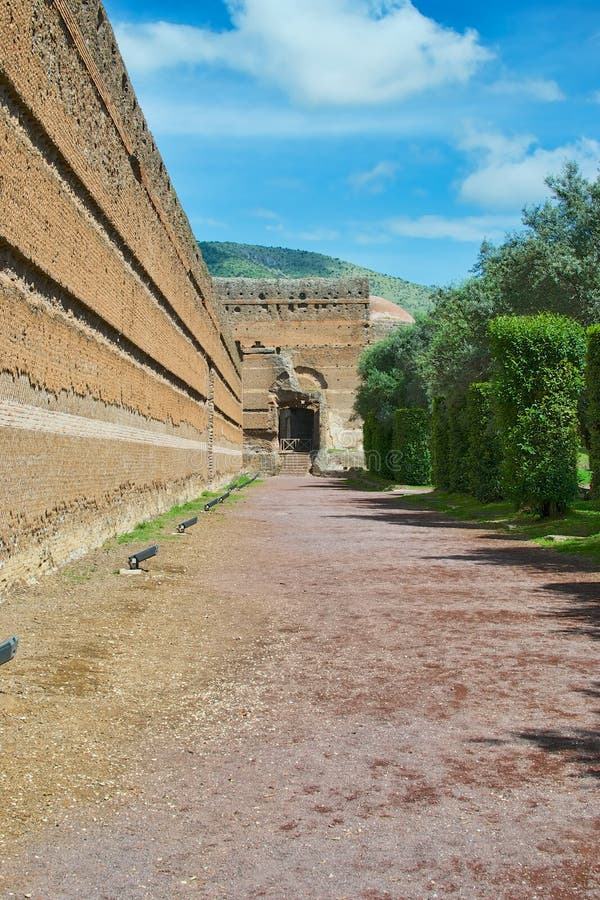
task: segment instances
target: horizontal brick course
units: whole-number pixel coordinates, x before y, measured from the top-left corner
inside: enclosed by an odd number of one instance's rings
[[[241,466],[241,363],[221,305],[127,77],[102,5],[74,0],[6,0],[0,6],[0,200],[0,307],[3,323],[0,346],[0,586],[44,571],[179,501],[196,496],[212,477],[223,480]]]

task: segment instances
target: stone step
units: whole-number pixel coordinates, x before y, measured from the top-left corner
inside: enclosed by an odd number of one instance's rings
[[[302,476],[307,475],[311,465],[310,454],[306,453],[295,453],[282,453],[280,456],[281,467],[280,474],[285,475],[293,475]]]

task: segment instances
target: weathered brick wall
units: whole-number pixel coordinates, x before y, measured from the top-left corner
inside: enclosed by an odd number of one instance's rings
[[[139,520],[197,492],[210,478],[221,479],[241,466],[241,363],[225,315],[131,87],[103,8],[94,0],[0,0],[0,300],[2,307],[0,347],[0,584],[53,566]]]
[[[323,466],[327,466],[327,452],[335,448],[347,451],[343,457],[352,465],[361,461],[362,441],[362,424],[351,416],[357,383],[357,360],[370,338],[369,315],[369,284],[366,278],[277,280],[227,279],[217,278],[214,283],[234,329],[234,336],[242,348],[243,360],[245,458],[250,465],[257,455],[263,457],[266,467],[277,470],[279,409],[289,404],[305,402],[319,411],[320,421],[319,459]]]

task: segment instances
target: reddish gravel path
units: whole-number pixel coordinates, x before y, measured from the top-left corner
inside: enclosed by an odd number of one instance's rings
[[[279,477],[249,492],[245,501],[220,517],[221,551],[193,574],[201,605],[204,591],[219,595],[223,611],[235,607],[237,619],[229,624],[239,642],[239,660],[200,701],[213,713],[203,720],[188,714],[172,729],[141,735],[136,757],[134,799],[74,809],[51,828],[33,835],[7,862],[6,895],[59,898],[324,898],[541,898],[600,897],[600,679],[598,657],[600,633],[600,575],[577,562],[416,509],[389,495],[352,492],[333,481]]]

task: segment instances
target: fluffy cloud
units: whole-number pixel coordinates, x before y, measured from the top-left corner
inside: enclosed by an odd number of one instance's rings
[[[387,224],[388,231],[393,235],[412,238],[452,240],[459,242],[473,242],[480,243],[483,239],[494,240],[502,239],[507,231],[513,228],[518,224],[518,220],[513,217],[499,216],[488,216],[455,218],[433,215],[426,215],[417,218],[399,217],[390,220]]]
[[[142,72],[183,65],[217,66],[243,73],[283,90],[297,102],[316,106],[373,105],[399,100],[431,88],[468,81],[480,64],[491,57],[472,29],[462,33],[443,27],[420,13],[409,0],[285,0],[229,0],[228,5],[233,25],[233,30],[219,33],[200,28],[159,22],[141,25],[123,24],[117,28],[119,42],[128,65],[133,71]]]
[[[484,134],[479,137],[472,135],[463,144],[464,148],[476,153],[480,159],[478,168],[461,182],[459,192],[462,200],[489,208],[504,209],[522,208],[525,204],[541,201],[549,192],[543,181],[550,174],[558,173],[567,159],[577,162],[585,178],[596,179],[600,163],[600,142],[586,138],[549,150],[535,145],[535,139],[528,136],[521,136],[512,140],[499,135]]]

